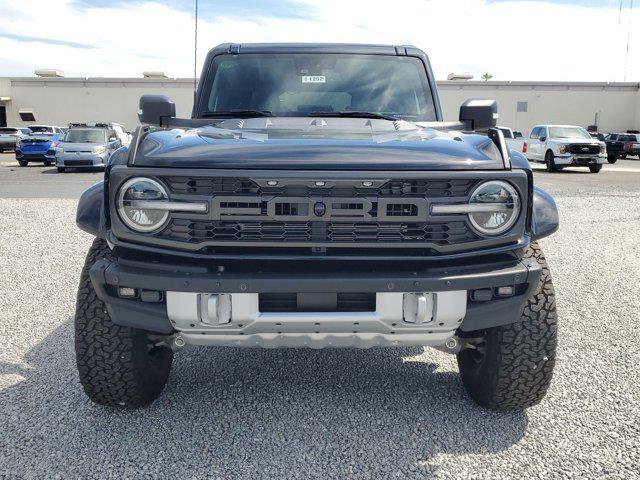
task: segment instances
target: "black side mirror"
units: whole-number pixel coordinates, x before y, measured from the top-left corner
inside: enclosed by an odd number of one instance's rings
[[[140,122],[144,125],[150,125],[163,126],[163,120],[175,117],[176,114],[175,103],[165,95],[144,95],[140,98],[139,105],[139,112],[138,114]]]
[[[546,142],[547,138],[548,137],[543,136],[539,138],[539,141],[542,142]]]
[[[486,100],[472,99],[464,102],[460,108],[459,121],[465,123],[470,130],[484,130],[496,126],[498,118],[497,102],[494,100]]]

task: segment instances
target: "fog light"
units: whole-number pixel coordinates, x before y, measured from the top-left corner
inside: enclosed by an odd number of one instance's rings
[[[504,286],[496,288],[496,296],[501,297],[509,297],[514,295],[515,291],[515,290],[513,286]]]
[[[122,298],[136,298],[137,296],[137,289],[129,287],[119,287],[118,290],[118,296]]]

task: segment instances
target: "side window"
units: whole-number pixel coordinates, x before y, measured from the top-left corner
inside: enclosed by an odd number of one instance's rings
[[[608,141],[612,141],[613,139],[613,135],[611,134],[609,134],[603,138],[605,139],[603,140]]]
[[[539,136],[541,138],[543,138],[548,137],[547,132],[547,128],[545,127],[540,127]]]
[[[113,130],[108,130],[107,133],[107,137],[109,141],[113,141],[114,137],[116,139],[118,138],[115,131]]]
[[[530,137],[532,139],[538,139],[539,137],[539,133],[540,129],[539,127],[535,127],[531,132]]]

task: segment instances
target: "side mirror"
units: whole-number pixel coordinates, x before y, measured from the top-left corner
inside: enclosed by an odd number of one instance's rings
[[[460,108],[459,121],[465,123],[470,130],[484,130],[496,126],[498,118],[497,102],[494,100],[484,100],[472,99],[464,102]]]
[[[145,125],[151,125],[162,126],[163,122],[163,119],[173,118],[176,114],[175,103],[165,95],[144,95],[140,98],[139,105],[139,110],[138,114],[140,122]]]
[[[547,138],[548,137],[543,136],[539,138],[539,141],[542,142],[546,142]]]

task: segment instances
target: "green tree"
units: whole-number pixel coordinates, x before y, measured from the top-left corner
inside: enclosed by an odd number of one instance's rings
[[[493,75],[489,73],[484,73],[481,78],[482,78],[486,81],[487,81],[493,78]]]

